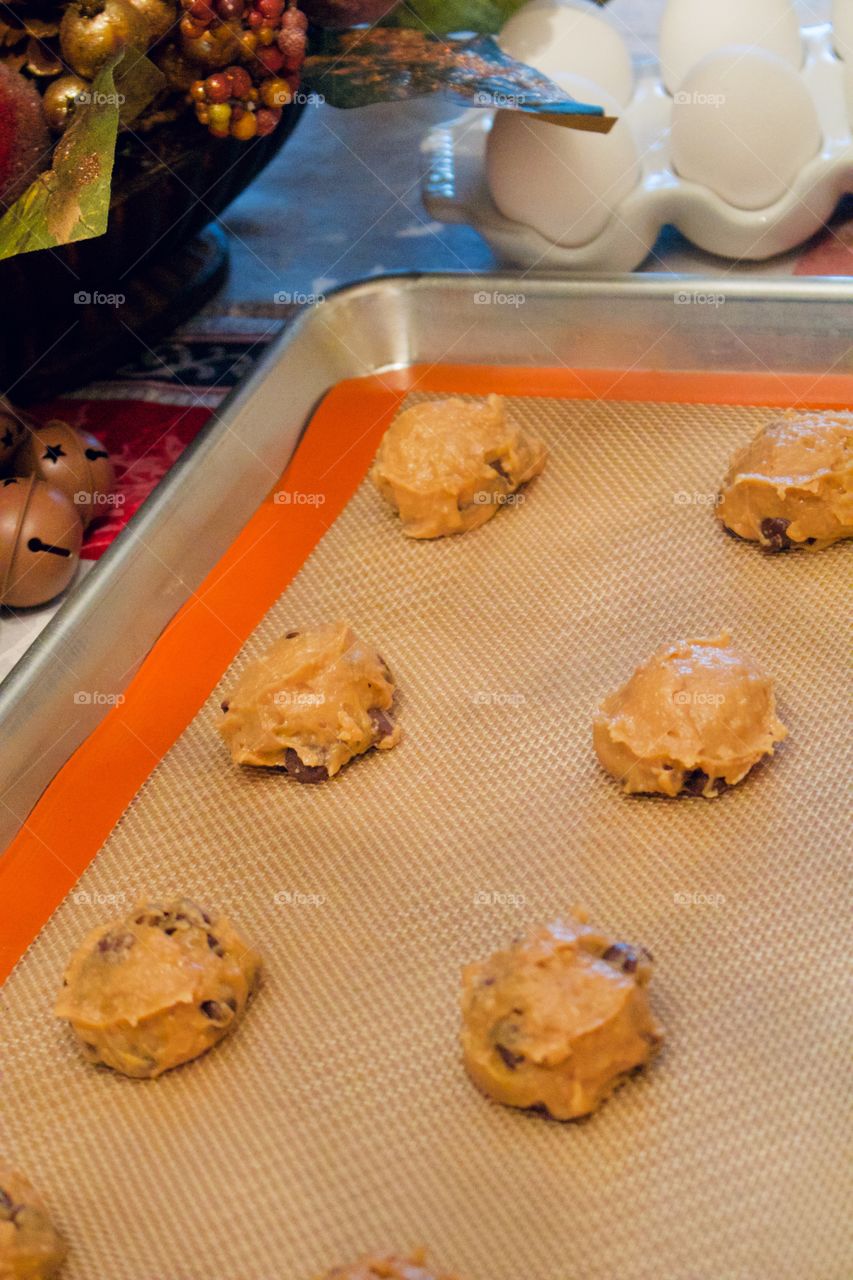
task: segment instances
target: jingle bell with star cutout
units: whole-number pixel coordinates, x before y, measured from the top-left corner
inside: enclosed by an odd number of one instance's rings
[[[108,454],[96,437],[59,420],[53,420],[43,425],[31,424],[13,462],[13,470],[19,475],[33,475],[62,490],[74,504],[85,528],[98,517],[108,513],[108,501],[115,484],[114,470]]]

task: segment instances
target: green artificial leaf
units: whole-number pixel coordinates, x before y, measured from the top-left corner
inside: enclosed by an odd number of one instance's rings
[[[524,4],[527,0],[403,0],[383,21],[383,25],[419,30],[438,35],[461,31],[475,31],[482,34],[497,33],[509,18]]]
[[[505,22],[528,0],[403,0],[381,21],[384,26],[415,29],[438,35],[466,31],[488,34],[498,33]],[[609,0],[595,0],[601,8]]]
[[[163,81],[161,74],[146,58],[136,54],[123,76],[117,69],[125,55],[121,54],[99,71],[86,98],[77,104],[72,121],[54,149],[51,168],[41,174],[0,219],[0,259],[98,236],[106,231],[110,205],[111,179],[121,106],[123,118],[132,119],[158,91]]]
[[[377,27],[323,35],[318,50],[307,59],[303,72],[303,86],[338,108],[352,108],[387,101],[408,99],[440,92],[465,105],[475,107],[517,109],[536,113],[552,122],[608,132],[613,123],[600,106],[578,103],[541,73],[507,56],[490,36],[438,38],[418,31]]]
[[[119,107],[120,124],[125,127],[132,123],[152,101],[166,87],[166,77],[154,63],[145,55],[135,51],[130,51],[117,66],[114,77],[116,90],[120,96]]]

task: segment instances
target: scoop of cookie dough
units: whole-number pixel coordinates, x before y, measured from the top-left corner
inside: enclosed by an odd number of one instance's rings
[[[762,427],[751,443],[735,455],[723,483],[716,514],[726,527],[742,538],[760,542],[765,549],[779,551],[798,546],[819,549],[853,534],[853,412],[799,414],[788,413]]]
[[[459,1280],[445,1273],[440,1274],[427,1267],[425,1250],[418,1250],[406,1257],[399,1255],[373,1254],[366,1256],[347,1266],[334,1267],[321,1280]]]
[[[751,657],[735,649],[727,632],[714,639],[697,639],[666,646],[638,667],[627,683],[603,700],[593,726],[594,747],[601,765],[631,793],[659,793],[671,797],[683,792],[714,798],[725,785],[736,785],[763,756],[773,754],[774,744],[785,738],[788,732],[776,717],[773,682]]]
[[[224,915],[206,911],[186,898],[163,902],[141,901],[125,918],[93,929],[70,959],[56,1007],[56,1016],[68,1020],[80,1041],[87,1059],[133,1077],[150,1078],[199,1056],[224,1037],[238,1022],[259,979],[260,961]]]
[[[24,1176],[0,1158],[0,1280],[46,1280],[56,1272],[66,1255],[66,1246],[53,1225],[46,1206],[41,1196]]]
[[[219,728],[236,764],[279,768],[300,783],[317,783],[332,777],[352,759],[374,747],[384,751],[397,745],[402,735],[394,715],[395,686],[387,665],[373,647],[361,641],[347,624],[338,622],[302,632],[293,631],[273,644],[261,658],[247,666],[234,689],[222,705],[224,716]]]
[[[502,399],[492,394],[485,403],[472,403],[456,398],[421,403],[403,412],[388,429],[379,448],[372,475],[379,492],[400,515],[405,535],[415,538],[433,538],[467,531],[485,523],[524,484],[544,469],[547,453],[545,445],[508,421]]]
[[[488,1096],[505,1105],[540,1110],[560,1121],[592,1113],[629,1072],[647,1063],[662,1043],[663,1032],[650,1011],[647,992],[652,970],[651,957],[645,949],[617,941],[586,923],[585,912],[536,929],[508,949],[463,969],[462,1043],[465,1066],[475,1085]]]

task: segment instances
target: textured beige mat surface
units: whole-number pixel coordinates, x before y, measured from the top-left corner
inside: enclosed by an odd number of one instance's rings
[[[850,1200],[844,1142],[849,1100],[847,796],[849,761],[845,630],[849,548],[771,558],[722,534],[712,516],[713,493],[730,454],[767,415],[762,410],[518,399],[511,407],[549,440],[551,463],[520,501],[474,534],[433,543],[409,543],[367,482],[244,649],[234,672],[283,630],[342,615],[377,644],[398,678],[406,737],[399,749],[355,763],[330,785],[303,789],[277,775],[233,770],[214,728],[230,673],[149,781],[96,859],[3,990],[2,1145],[44,1189],[73,1246],[67,1280],[302,1280],[369,1247],[429,1244],[435,1259],[472,1280],[845,1280],[851,1273]],[[663,1056],[586,1124],[563,1126],[491,1106],[468,1084],[457,1058],[459,966],[578,901],[600,922],[655,952],[654,1002],[670,1034]],[[135,1082],[87,1067],[50,1009],[67,955],[89,926],[126,908],[137,894],[178,891],[225,908],[266,957],[266,983],[239,1032],[203,1059],[153,1082]],[[726,627],[778,677],[779,710],[791,733],[774,760],[715,802],[625,798],[595,765],[589,723],[598,699],[662,641]]]

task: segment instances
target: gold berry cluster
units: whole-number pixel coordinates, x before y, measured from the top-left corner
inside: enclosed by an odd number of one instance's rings
[[[244,141],[271,133],[280,120],[282,108],[292,101],[299,84],[299,74],[305,58],[307,19],[291,0],[182,0],[181,41],[186,56],[209,70],[209,74],[192,82],[190,92],[198,118],[215,137],[232,137]]]

